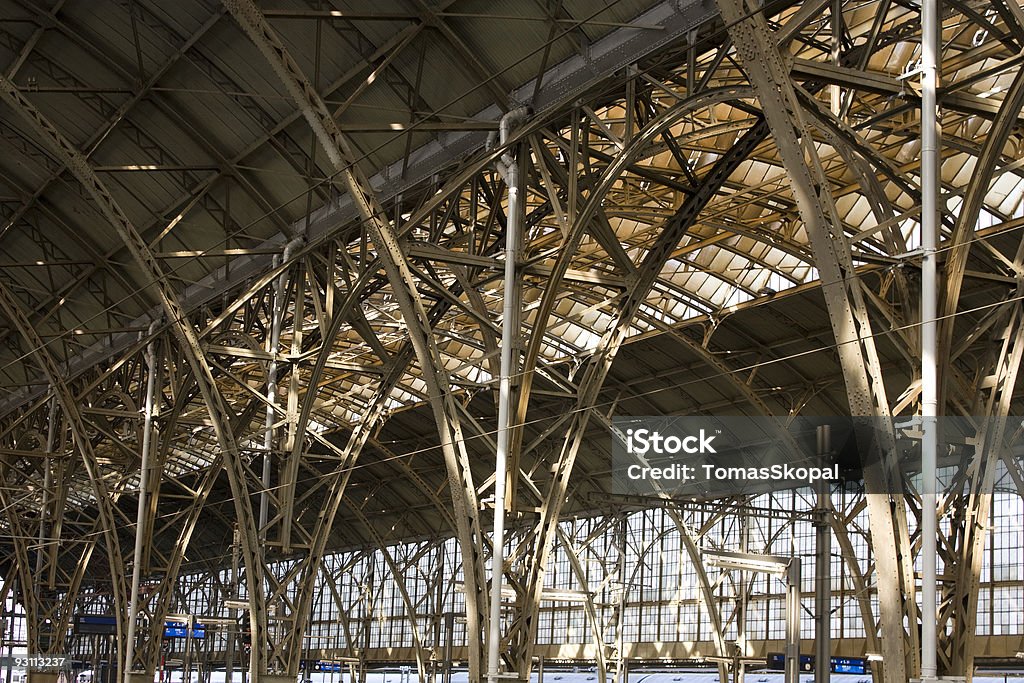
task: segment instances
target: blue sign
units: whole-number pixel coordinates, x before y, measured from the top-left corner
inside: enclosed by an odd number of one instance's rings
[[[194,623],[192,629],[192,638],[197,639],[204,639],[206,632],[206,625],[199,623]]]
[[[181,622],[167,621],[165,624],[163,636],[165,638],[184,638],[188,637],[188,628],[187,624]]]
[[[342,663],[337,661],[323,660],[317,660],[314,664],[313,670],[317,672],[336,672],[340,673],[342,670]]]
[[[868,664],[866,659],[853,657],[831,657],[831,671],[835,673],[856,674],[868,674]]]

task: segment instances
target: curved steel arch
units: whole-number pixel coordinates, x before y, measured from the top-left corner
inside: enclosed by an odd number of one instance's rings
[[[1024,68],[1020,68],[1002,103],[998,114],[992,125],[977,162],[972,180],[962,205],[951,237],[950,252],[945,265],[946,277],[945,289],[940,299],[939,324],[939,354],[937,364],[940,370],[940,407],[944,402],[947,380],[942,369],[950,363],[954,345],[953,330],[968,258],[973,241],[971,237],[976,227],[990,184],[1008,138],[1018,128],[1018,117],[1024,105]]]
[[[28,344],[32,355],[42,368],[51,386],[83,458],[83,462],[93,488],[101,528],[107,552],[114,603],[118,605],[126,603],[125,593],[127,589],[121,548],[117,533],[116,512],[114,505],[118,494],[112,494],[99,468],[99,463],[93,448],[86,425],[73,395],[65,381],[59,367],[50,353],[47,346],[29,322],[20,304],[5,284],[0,281],[0,307]],[[118,639],[124,641],[125,615],[118,609],[115,613]],[[25,586],[22,594],[33,592],[27,560],[27,553],[23,553]],[[119,648],[117,654],[118,667],[123,670],[123,651]],[[37,638],[39,624],[30,623],[28,627],[34,629]],[[62,615],[62,622],[66,624],[70,614]],[[14,540],[16,544],[24,544],[24,538]]]
[[[191,367],[211,418],[218,442],[227,462],[227,472],[234,496],[237,518],[245,531],[241,535],[244,561],[253,585],[262,585],[263,568],[260,549],[255,545],[256,533],[250,503],[245,491],[245,469],[240,460],[237,444],[230,427],[230,411],[219,391],[209,363],[176,293],[171,286],[152,252],[84,157],[22,94],[18,88],[4,76],[0,75],[0,89],[9,105],[25,120],[54,151],[60,160],[84,187],[130,252],[133,259],[149,278],[152,286],[157,290],[161,303]],[[250,591],[249,598],[253,614],[266,614],[262,591]],[[251,671],[256,672],[264,670],[263,648],[252,648]],[[254,619],[254,642],[263,642],[265,638],[265,625]]]
[[[448,388],[446,373],[437,345],[430,331],[430,322],[409,267],[395,233],[366,178],[355,164],[349,143],[326,108],[321,97],[311,85],[257,7],[249,0],[223,0],[226,6],[275,72],[298,107],[344,182],[347,190],[369,230],[407,327],[428,393],[448,469],[466,580],[467,629],[470,634],[480,633],[484,621],[481,608],[487,603],[482,554],[477,547],[483,536],[479,520],[476,493],[466,452],[462,444],[461,430]],[[479,681],[482,649],[479,637],[471,636],[469,640],[470,681]],[[298,663],[287,662],[289,673],[296,672]]]
[[[585,373],[577,389],[576,406],[566,440],[559,455],[553,483],[542,502],[542,516],[528,578],[523,618],[518,621],[520,632],[515,643],[521,648],[519,665],[527,667],[532,660],[540,596],[540,588],[569,477],[590,416],[588,408],[596,398],[618,350],[628,334],[629,327],[660,271],[660,267],[710,199],[733,170],[767,134],[768,126],[762,121],[749,130],[710,170],[695,193],[687,198],[666,225],[638,268],[616,317],[588,362]],[[569,239],[570,244],[580,239],[584,226],[603,195],[613,184],[629,159],[630,151],[640,149],[677,117],[715,102],[732,100],[753,92],[745,88],[724,88],[695,96],[676,105],[662,118],[651,123],[633,139],[631,146],[610,166],[578,217]],[[540,340],[555,299],[553,286],[545,292],[534,329],[523,371],[523,388],[520,394],[516,424],[523,424],[531,377],[540,351]],[[567,269],[572,248],[561,250],[551,279],[556,285]]]
[[[895,461],[895,438],[878,356],[863,296],[853,262],[820,160],[806,133],[800,105],[782,57],[763,14],[747,14],[742,0],[717,0],[739,54],[773,134],[778,152],[792,181],[799,212],[807,231],[823,285],[826,304],[845,380],[851,414],[883,420],[882,428],[869,435],[879,465],[865,468],[865,477],[872,494],[869,498],[882,619],[885,681],[903,682],[921,665],[914,657],[918,650],[917,607],[905,507],[890,503],[894,491],[902,491],[901,476]]]

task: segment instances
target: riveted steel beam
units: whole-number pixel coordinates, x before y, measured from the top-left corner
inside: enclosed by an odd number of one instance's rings
[[[742,0],[719,0],[718,4],[749,79],[756,90],[761,107],[790,180],[801,217],[808,232],[844,374],[851,414],[881,420],[871,438],[881,468],[871,467],[865,469],[872,519],[872,543],[875,554],[880,607],[885,681],[905,681],[918,665],[910,654],[916,652],[917,628],[904,629],[903,622],[917,623],[909,540],[903,504],[896,504],[891,492],[901,489],[889,407],[863,295],[829,186],[803,118],[802,110],[787,69],[762,12],[749,10]]]
[[[946,511],[952,526],[943,549],[947,575],[953,579],[945,581],[940,613],[940,656],[948,674],[965,676],[974,671],[978,616],[978,604],[985,545],[989,536],[989,524],[997,464],[1002,459],[1012,458],[1012,444],[1020,438],[1020,429],[1011,435],[1007,434],[1010,423],[1008,419],[1024,356],[1024,322],[1019,301],[1024,294],[1024,282],[1019,281],[1008,302],[999,306],[1002,319],[990,332],[987,347],[993,349],[980,368],[973,413],[979,418],[973,455],[961,459],[957,481],[967,493],[949,497]],[[1019,245],[1014,262],[1019,271],[1024,270],[1024,240]]]
[[[479,546],[482,536],[477,510],[476,492],[441,356],[431,332],[431,325],[411,271],[394,229],[369,182],[358,167],[348,139],[342,134],[323,101],[256,6],[249,0],[224,0],[225,5],[268,62],[301,112],[341,178],[350,198],[368,230],[386,273],[409,333],[427,390],[449,473],[453,503],[459,523],[458,534],[463,555],[466,580],[467,627],[470,634],[479,633],[482,623],[480,610],[485,603],[483,561]],[[470,636],[470,679],[478,681],[481,653],[478,638]],[[289,673],[297,672],[298,665],[298,661],[285,663]]]
[[[123,641],[125,625],[124,620],[127,604],[126,585],[122,551],[117,530],[118,526],[114,506],[118,495],[109,486],[92,445],[89,432],[78,405],[49,349],[28,320],[21,305],[6,285],[0,282],[0,308],[27,343],[35,360],[42,368],[49,382],[79,451],[93,488],[111,576],[112,598],[117,609],[117,630],[119,641]],[[64,631],[56,630],[46,634],[47,646],[38,651],[49,651]],[[28,581],[23,583],[24,590],[35,592],[36,586],[26,565],[23,572]],[[31,624],[36,640],[33,645],[39,649],[42,623]],[[64,613],[51,626],[57,630],[62,623],[66,627],[70,614]],[[119,668],[123,667],[123,651],[119,649],[117,653]],[[27,564],[27,554],[23,555],[20,563]]]
[[[84,157],[24,96],[16,86],[5,77],[0,76],[0,89],[7,104],[25,120],[82,185],[128,250],[136,264],[143,270],[160,300],[166,316],[191,368],[208,412],[220,447],[226,460],[228,476],[234,495],[236,514],[242,530],[242,550],[251,585],[262,585],[263,568],[256,542],[256,532],[245,484],[246,475],[230,425],[232,413],[220,393],[210,365],[201,346],[197,335],[160,265],[143,239]],[[254,590],[248,595],[253,614],[266,614],[262,591]],[[250,669],[254,672],[264,670],[263,647],[253,647]],[[265,634],[263,626],[254,622],[254,642],[263,642]]]
[[[793,60],[792,74],[801,78],[894,97],[902,97],[909,105],[916,106],[921,98],[904,83],[886,74],[830,64],[818,61],[797,58]],[[949,110],[990,119],[997,119],[1002,111],[1002,105],[998,102],[954,90],[947,92],[943,91],[939,93],[941,104]],[[1024,122],[1024,118],[1019,109],[1012,115],[1018,125]]]
[[[541,519],[525,584],[526,592],[511,640],[520,667],[529,667],[533,656],[542,585],[570,475],[591,415],[589,408],[597,397],[613,361],[663,265],[677,247],[679,242],[727,177],[767,135],[767,126],[761,122],[748,131],[734,147],[719,160],[703,179],[700,185],[665,224],[655,243],[638,266],[617,312],[616,319],[590,358],[576,391],[576,410],[572,411],[567,438],[560,449],[553,481],[541,500]],[[548,320],[556,299],[557,285],[567,268],[576,243],[585,231],[601,200],[633,158],[681,117],[714,103],[751,94],[745,88],[723,88],[697,94],[669,109],[664,116],[654,119],[633,137],[629,145],[608,167],[576,217],[553,269],[551,282],[542,299],[526,355],[516,424],[524,424],[533,373]],[[521,429],[515,437],[521,441]]]

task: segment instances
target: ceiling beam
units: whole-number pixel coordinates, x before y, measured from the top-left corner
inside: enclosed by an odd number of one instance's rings
[[[622,27],[590,45],[588,60],[576,55],[548,69],[542,77],[542,85],[534,97],[535,79],[515,90],[512,96],[515,101],[531,101],[537,116],[551,115],[615,72],[686,36],[690,31],[718,16],[717,8],[699,0],[665,1],[634,19],[630,24],[638,26],[658,25],[662,27],[658,32]],[[404,175],[401,159],[368,178],[380,202],[386,202],[424,182],[453,163],[483,148],[488,134],[480,129],[442,133],[430,142],[412,151]],[[264,253],[235,257],[228,266],[222,267],[179,293],[180,304],[187,313],[209,302],[219,300],[225,293],[270,270],[272,257]],[[346,196],[315,211],[310,217],[307,241],[336,233],[357,218],[357,210],[350,198]],[[62,369],[72,378],[97,363],[121,353],[136,341],[136,334],[126,333],[111,336],[89,348]],[[46,388],[34,386],[8,394],[0,403],[0,418],[44,392]],[[498,120],[502,112],[496,104],[474,114],[471,119],[478,121]],[[260,249],[283,249],[286,237],[279,235],[259,245]],[[139,317],[137,325],[146,325],[161,315],[157,309]],[[303,230],[307,221],[303,217],[293,227],[298,231]]]

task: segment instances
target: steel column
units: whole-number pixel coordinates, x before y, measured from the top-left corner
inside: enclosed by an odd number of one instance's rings
[[[880,365],[862,292],[841,222],[835,214],[835,203],[810,136],[802,120],[801,109],[790,76],[761,9],[750,11],[742,0],[718,0],[718,4],[773,135],[778,152],[789,176],[799,211],[808,232],[842,366],[852,415],[873,420],[862,429],[865,442],[870,443],[879,464],[865,468],[865,478],[872,494],[869,498],[883,632],[882,642],[886,681],[904,683],[915,666],[907,653],[916,650],[917,628],[903,629],[905,618],[912,624],[918,620],[912,598],[915,589],[909,553],[910,545],[901,496],[893,500],[903,488],[895,462],[895,440]]]
[[[935,680],[937,674],[936,597],[937,588],[936,567],[938,502],[936,495],[936,465],[938,445],[937,422],[939,406],[937,362],[937,245],[939,228],[940,142],[941,125],[937,103],[939,36],[938,0],[922,0],[921,115],[922,136],[921,155],[921,246],[922,252],[921,299],[921,411],[923,431],[921,465],[921,550],[922,566],[921,589],[921,681]]]
[[[143,429],[140,457],[140,477],[133,557],[133,564],[128,611],[127,635],[125,642],[125,663],[121,670],[125,683],[132,683],[129,678],[133,670],[137,619],[139,611],[140,588],[143,560],[143,552],[145,544],[153,540],[146,538],[144,533],[147,510],[151,455],[155,396],[157,390],[155,381],[158,373],[155,341],[151,340],[147,348],[146,355],[147,374]],[[151,335],[156,327],[155,323],[150,328]]]
[[[786,628],[785,659],[785,683],[800,683],[800,624],[802,612],[800,595],[801,591],[801,559],[794,556],[789,562],[784,575],[786,584],[786,608],[785,612]],[[821,667],[823,663],[819,661],[816,666]]]
[[[274,443],[274,425],[276,421],[275,405],[277,398],[278,355],[283,314],[282,299],[284,295],[284,282],[286,275],[283,271],[274,284],[271,296],[270,319],[270,332],[267,343],[267,350],[271,355],[267,368],[265,421],[261,477],[262,490],[259,497],[258,528],[261,540],[266,540],[266,531],[269,509],[269,491],[271,484],[271,477]],[[276,256],[272,262],[275,268],[279,265],[280,261]]]
[[[394,230],[368,181],[356,164],[350,145],[318,94],[252,0],[223,0],[225,5],[274,71],[301,112],[340,176],[351,199],[368,229],[409,332],[409,337],[418,359],[447,465],[453,502],[459,524],[458,535],[463,554],[466,582],[467,626],[470,636],[470,679],[474,683],[480,679],[481,651],[479,634],[482,620],[480,610],[484,603],[483,559],[480,550],[483,539],[479,523],[476,491],[441,356],[431,332],[431,326],[413,276]],[[289,670],[297,670],[298,662],[287,662]]]
[[[38,536],[38,547],[35,567],[37,580],[42,580],[42,570],[43,560],[46,554],[44,550],[50,543],[46,536],[49,511],[49,502],[50,489],[52,485],[51,459],[48,455],[44,460],[44,479],[40,512]],[[58,401],[55,395],[50,401],[50,407],[45,447],[47,453],[52,453],[54,448],[57,417]]]
[[[497,683],[500,668],[502,588],[504,584],[505,528],[506,499],[511,421],[512,379],[517,370],[519,331],[517,262],[520,245],[523,214],[521,204],[526,187],[520,173],[520,159],[506,151],[497,163],[497,168],[505,180],[508,191],[500,361],[493,531],[492,537],[490,602],[487,626],[487,675],[489,683]],[[507,144],[510,127],[527,115],[526,108],[509,111],[500,121],[501,145]]]
[[[831,526],[832,508],[830,482],[821,479],[817,485],[816,499],[815,538],[815,642],[815,683],[827,683],[830,679],[831,635],[832,622],[831,613],[832,589],[831,554]],[[817,427],[817,451],[819,458],[818,466],[829,466],[831,459],[831,437],[829,424]]]

